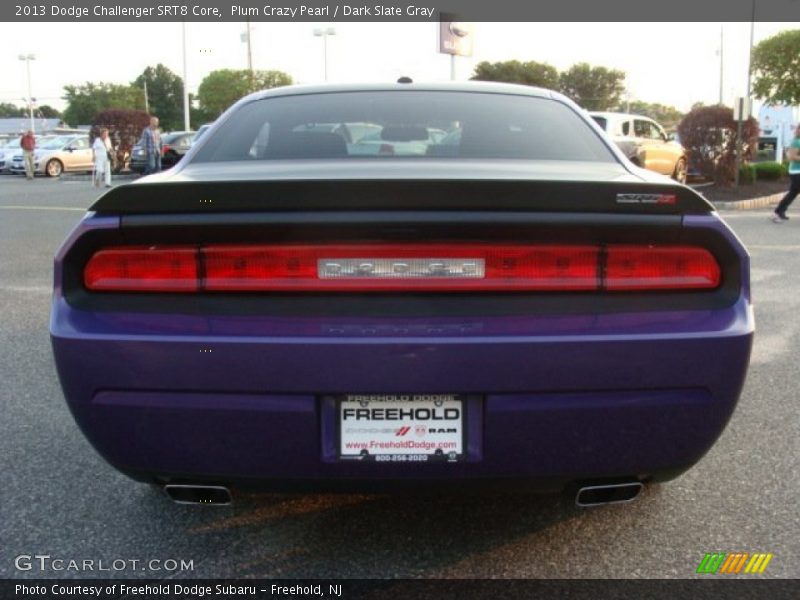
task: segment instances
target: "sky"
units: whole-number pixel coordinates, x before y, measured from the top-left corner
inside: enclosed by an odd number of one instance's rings
[[[723,102],[730,105],[746,91],[750,23],[633,23],[475,23],[473,56],[456,58],[456,80],[468,80],[477,62],[517,59],[550,63],[561,71],[580,61],[625,71],[629,99],[662,103],[686,111],[696,102],[717,103],[720,91],[720,32],[723,31]],[[28,86],[25,62],[17,59],[19,54],[35,53],[36,60],[31,63],[32,95],[39,103],[64,109],[63,85],[93,82],[131,83],[147,66],[162,63],[179,75],[183,73],[181,23],[12,23],[0,22],[0,59],[4,64],[0,87],[0,101],[23,105]],[[290,74],[297,83],[316,83],[324,81],[323,38],[313,36],[314,28],[334,26],[336,34],[327,39],[328,82],[369,82],[392,81],[405,74],[417,81],[438,81],[450,79],[450,56],[438,54],[437,23],[280,23],[258,22],[251,24],[253,66],[257,69],[280,69]],[[187,79],[190,92],[195,92],[206,73],[219,68],[247,68],[246,44],[241,39],[245,23],[187,23],[186,27],[187,47]],[[754,30],[755,43],[782,30],[800,28],[800,23],[755,23]]]

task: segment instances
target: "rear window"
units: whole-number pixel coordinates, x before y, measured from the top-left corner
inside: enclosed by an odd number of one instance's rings
[[[548,98],[481,93],[408,91],[381,92],[342,92],[267,98],[251,102],[238,109],[208,138],[194,158],[193,162],[254,161],[260,160],[373,158],[377,160],[389,157],[440,158],[559,160],[614,162],[613,156],[592,129],[568,106]]]

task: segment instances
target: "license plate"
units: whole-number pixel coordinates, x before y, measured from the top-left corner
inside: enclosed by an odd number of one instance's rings
[[[428,462],[432,461],[457,462],[464,458],[464,420],[465,405],[462,397],[451,394],[402,395],[347,395],[340,399],[338,405],[338,418],[340,437],[339,458],[343,460],[356,460],[380,462]]]

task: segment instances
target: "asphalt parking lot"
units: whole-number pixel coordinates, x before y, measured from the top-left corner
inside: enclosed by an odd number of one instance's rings
[[[705,552],[769,552],[775,555],[763,577],[800,577],[800,519],[797,508],[800,495],[800,415],[796,364],[800,353],[800,214],[782,226],[768,222],[768,210],[728,211],[723,214],[751,251],[757,333],[749,378],[736,413],[721,439],[697,466],[673,482],[648,489],[641,499],[628,505],[581,511],[561,497],[524,495],[404,497],[376,495],[247,495],[230,507],[178,506],[153,490],[119,474],[96,454],[74,423],[63,401],[50,352],[48,325],[53,253],[98,193],[88,183],[0,176],[0,397],[3,409],[0,462],[4,476],[0,528],[0,577],[320,577],[534,577],[565,578],[647,577],[651,578],[692,577]],[[129,561],[125,568],[103,573],[92,571],[17,570],[14,557],[37,554],[66,560]],[[144,570],[130,561],[192,561],[192,571]]]

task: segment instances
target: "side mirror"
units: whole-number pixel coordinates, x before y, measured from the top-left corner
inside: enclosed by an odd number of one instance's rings
[[[75,147],[71,146],[69,146],[65,149],[69,152],[73,152],[75,149]]]

